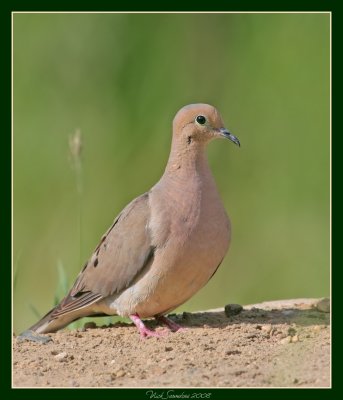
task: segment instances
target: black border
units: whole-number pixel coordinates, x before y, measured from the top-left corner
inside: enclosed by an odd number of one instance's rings
[[[7,399],[64,399],[69,395],[73,398],[85,398],[89,397],[104,398],[137,398],[148,399],[145,393],[149,389],[98,389],[93,393],[92,389],[11,389],[11,248],[11,92],[11,11],[198,11],[332,11],[332,49],[337,48],[337,54],[333,50],[332,61],[336,63],[336,67],[332,67],[333,82],[335,82],[335,90],[332,86],[332,96],[336,95],[338,102],[332,105],[332,117],[335,109],[340,108],[340,91],[336,89],[341,82],[343,67],[339,57],[342,46],[338,38],[343,36],[339,34],[341,13],[339,7],[341,1],[326,0],[292,0],[275,2],[262,0],[258,2],[251,0],[247,1],[237,0],[227,1],[223,0],[201,1],[172,1],[157,4],[153,2],[132,1],[128,3],[118,3],[102,0],[93,3],[89,2],[80,3],[62,0],[45,2],[41,1],[10,1],[2,0],[0,7],[2,49],[3,57],[1,64],[2,94],[4,98],[1,104],[2,122],[8,123],[1,136],[2,146],[1,169],[3,190],[1,198],[1,258],[2,264],[1,273],[5,275],[5,282],[0,291],[2,308],[1,345],[1,363],[3,367],[0,376],[2,395]],[[174,394],[179,394],[212,392],[212,399],[226,398],[230,397],[237,399],[255,398],[260,399],[282,399],[295,398],[311,399],[336,398],[340,391],[339,378],[339,371],[333,370],[333,389],[235,389],[231,388],[223,389],[174,389],[170,388],[153,390],[158,394],[165,393],[170,389],[174,390]],[[341,159],[339,142],[340,134],[332,134],[332,180],[337,179],[339,168],[337,160]],[[337,204],[333,215],[332,228],[337,229],[338,239],[341,219],[340,207],[343,203],[342,196],[338,191],[332,204]],[[333,339],[337,338],[333,346],[333,363],[337,365],[339,370],[340,361],[338,352],[340,348],[338,334],[333,333]],[[339,271],[335,270],[332,274],[333,290],[339,281]],[[333,262],[339,256],[332,252]],[[339,118],[333,124],[333,129],[338,125]],[[338,307],[336,301],[334,310]],[[4,230],[5,225],[9,230]]]
[[[90,1],[86,1],[81,4],[76,1],[65,1],[67,0],[53,1],[32,0],[29,4],[26,0],[14,0],[6,2],[4,0],[1,7],[6,11],[334,11],[341,0],[292,0],[275,2],[267,0],[260,0],[258,3],[253,0],[232,0],[228,1],[222,0],[213,0],[210,2],[203,0],[189,0],[186,2],[178,0],[161,2],[132,0],[129,3],[124,1],[120,3],[108,0],[99,0],[95,3]]]

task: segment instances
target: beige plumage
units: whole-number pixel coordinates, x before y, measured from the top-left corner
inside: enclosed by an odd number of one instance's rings
[[[182,108],[174,117],[171,153],[164,173],[159,182],[148,192],[138,197],[126,206],[103,237],[93,254],[80,273],[68,295],[49,313],[24,333],[24,337],[29,337],[31,331],[38,333],[54,332],[80,317],[95,315],[118,315],[130,317],[138,328],[142,336],[157,336],[156,332],[150,330],[142,323],[141,318],[155,317],[166,324],[173,330],[177,330],[178,326],[164,315],[186,301],[205,285],[215,272],[223,259],[228,249],[230,240],[230,223],[221,201],[205,155],[205,147],[212,139],[225,137],[239,145],[238,139],[226,130],[218,112],[214,107],[204,104],[194,104]]]

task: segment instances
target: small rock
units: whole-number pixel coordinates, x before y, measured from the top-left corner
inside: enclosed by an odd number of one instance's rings
[[[110,361],[110,365],[114,365],[116,362],[117,361],[113,359]]]
[[[227,350],[226,352],[225,350],[225,355],[236,355],[241,354],[241,351],[237,350]]]
[[[255,334],[249,334],[245,337],[247,337],[247,339],[252,339],[257,337],[257,335]]]
[[[290,343],[292,338],[291,336],[288,336],[280,340],[280,344],[286,344]]]
[[[65,352],[62,352],[54,356],[55,360],[62,362],[67,360],[68,354]]]
[[[293,383],[295,384],[299,383],[299,380],[296,378],[294,378]]]
[[[243,308],[241,305],[237,304],[228,304],[224,306],[225,314],[227,317],[231,317],[232,316],[237,315],[242,312]]]
[[[165,351],[169,352],[167,351],[172,351],[173,349],[173,347],[166,346],[165,349]]]
[[[261,331],[262,330],[267,333],[270,333],[272,329],[272,325],[270,324],[266,324],[268,325],[264,325],[261,327]]]
[[[280,331],[276,331],[275,330],[274,335],[281,339],[286,338],[284,337],[288,337],[286,336],[288,335],[283,332],[279,330]]]
[[[316,325],[314,326],[313,326],[312,330],[316,332],[318,332],[326,327],[323,325]]]
[[[327,298],[323,298],[318,301],[316,305],[317,310],[322,312],[329,313],[330,311],[330,300]]]
[[[124,377],[125,375],[125,371],[121,369],[119,370],[115,373],[115,375],[117,378]]]
[[[97,323],[91,322],[86,322],[83,327],[85,328],[83,329],[95,329],[97,327],[96,324]]]
[[[293,337],[292,335],[291,342],[294,343],[299,341],[299,339],[298,335],[294,335]]]

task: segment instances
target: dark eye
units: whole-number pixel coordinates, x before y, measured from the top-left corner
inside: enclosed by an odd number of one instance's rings
[[[196,117],[196,122],[200,124],[200,125],[204,125],[206,122],[206,118],[204,116],[200,115]]]

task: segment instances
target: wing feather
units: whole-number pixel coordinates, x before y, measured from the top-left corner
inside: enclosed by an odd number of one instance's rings
[[[62,315],[85,307],[97,301],[102,298],[118,293],[130,286],[135,277],[141,272],[153,256],[155,247],[152,244],[149,229],[149,220],[150,216],[149,201],[149,194],[145,193],[131,202],[119,215],[111,226],[102,238],[92,255],[79,274],[72,288],[69,293],[61,302],[52,313],[52,318],[56,318]]]

